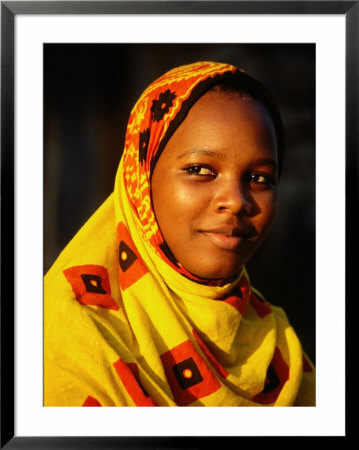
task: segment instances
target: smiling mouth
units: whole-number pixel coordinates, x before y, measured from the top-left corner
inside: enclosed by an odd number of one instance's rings
[[[253,233],[249,232],[245,232],[239,229],[230,229],[222,228],[224,229],[207,230],[209,231],[203,230],[200,232],[211,241],[215,245],[221,249],[226,250],[232,251],[236,249],[242,242],[248,240],[252,236],[253,238]]]

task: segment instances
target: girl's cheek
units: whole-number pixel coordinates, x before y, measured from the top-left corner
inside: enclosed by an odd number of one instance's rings
[[[192,183],[185,182],[177,187],[175,194],[177,198],[181,203],[186,204],[195,204],[198,200],[204,196],[204,189],[199,185],[203,183],[192,182]]]
[[[265,209],[271,209],[276,207],[277,206],[277,202],[278,196],[276,190],[269,190],[267,191],[263,191],[257,194],[257,199],[260,204],[262,204]]]

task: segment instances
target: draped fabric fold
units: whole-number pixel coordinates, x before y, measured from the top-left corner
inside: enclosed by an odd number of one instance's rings
[[[222,78],[246,76],[240,70],[227,64],[200,62],[172,70],[151,84],[142,95],[132,110],[128,124],[124,151],[117,173],[114,191],[65,248],[44,278],[44,406],[269,406],[314,405],[315,372],[283,310],[270,304],[251,285],[249,276],[244,268],[235,278],[226,283],[200,279],[186,271],[174,258],[165,242],[157,224],[151,201],[151,174],[157,160],[170,137],[184,119],[190,108],[203,93]]]

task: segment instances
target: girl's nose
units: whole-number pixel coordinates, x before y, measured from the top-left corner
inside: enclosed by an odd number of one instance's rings
[[[227,211],[234,215],[245,215],[249,214],[252,208],[252,204],[250,194],[247,187],[241,183],[237,181],[229,181],[224,183],[217,191],[213,200],[213,205],[215,212],[221,212]]]

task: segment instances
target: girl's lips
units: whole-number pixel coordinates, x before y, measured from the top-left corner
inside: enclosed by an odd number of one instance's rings
[[[202,234],[207,237],[210,241],[218,247],[224,250],[230,250],[232,251],[236,249],[243,240],[243,237],[239,236],[227,235],[222,233],[212,232],[207,232],[203,231]]]

